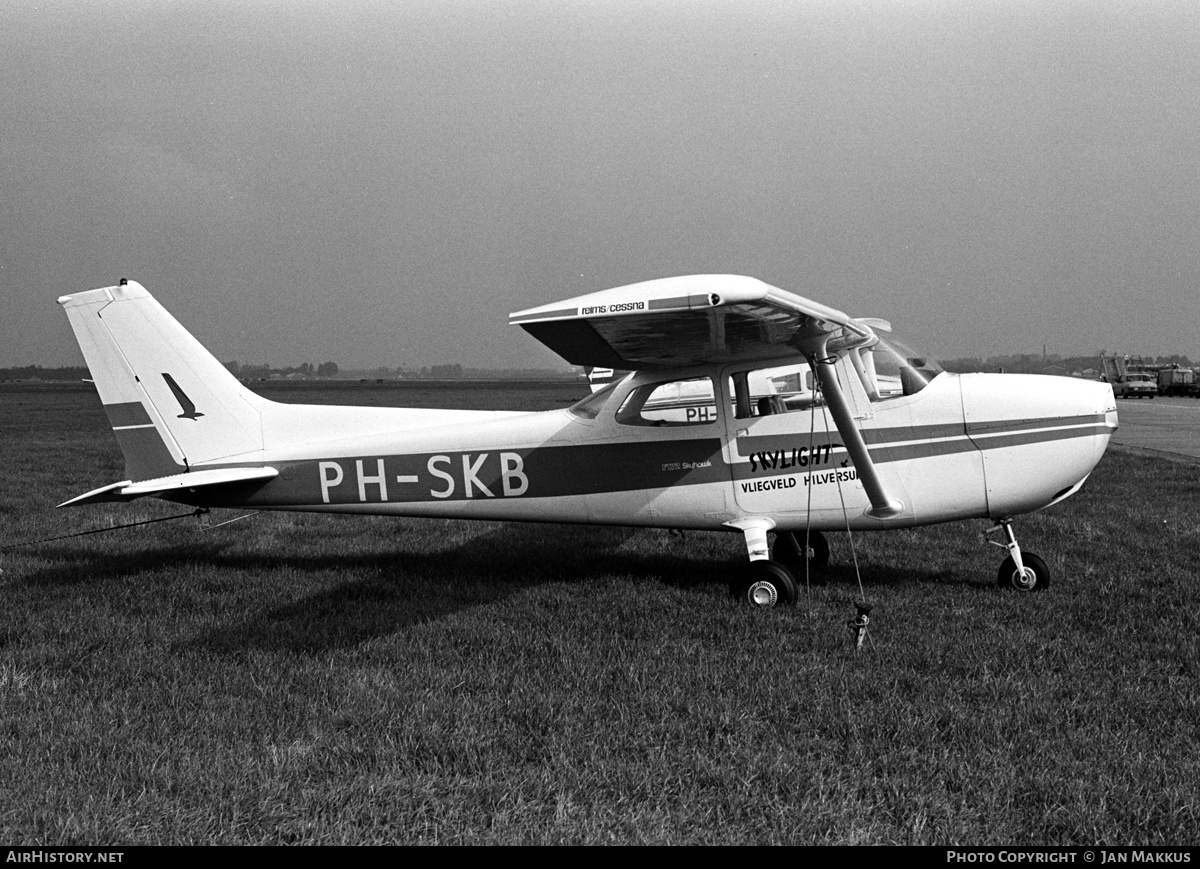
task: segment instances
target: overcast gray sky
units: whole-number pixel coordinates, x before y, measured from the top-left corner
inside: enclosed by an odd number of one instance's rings
[[[275,364],[553,366],[559,359],[505,320],[510,311],[648,278],[709,271],[749,274],[856,315],[888,317],[911,344],[943,358],[1018,352],[1200,354],[1200,3],[1090,0],[848,2],[439,0],[435,2],[70,0],[59,3],[9,3],[0,12],[0,365],[81,363],[57,295],[139,280],[221,359]]]

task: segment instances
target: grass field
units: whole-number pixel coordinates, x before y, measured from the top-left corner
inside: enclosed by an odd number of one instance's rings
[[[1200,467],[1110,451],[1080,495],[1016,524],[1019,540],[1046,560],[1055,576],[1046,593],[1023,595],[994,588],[1001,551],[982,542],[980,521],[854,538],[873,619],[867,643],[856,655],[847,626],[858,592],[845,535],[833,535],[830,583],[804,590],[794,609],[750,613],[727,598],[727,572],[745,559],[735,535],[561,526],[266,514],[208,531],[194,518],[11,550],[0,555],[0,841],[8,843],[646,843],[1195,844],[1200,838],[1200,526]],[[35,390],[0,390],[0,437],[6,476],[0,495],[0,545],[180,512],[155,500],[55,512],[54,503],[121,478],[123,464],[94,394],[78,388]],[[352,388],[350,394],[294,388],[286,400],[490,407],[562,407],[580,388]]]

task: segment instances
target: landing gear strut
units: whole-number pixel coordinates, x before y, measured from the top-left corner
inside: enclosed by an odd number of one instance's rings
[[[771,558],[787,567],[798,581],[805,577],[805,533],[778,532],[771,548]],[[812,570],[820,570],[828,566],[830,558],[830,547],[824,535],[817,531],[808,531],[807,536],[807,558],[809,566]],[[810,574],[810,581],[815,583],[819,581]]]
[[[985,535],[1000,531],[1004,534],[1005,542],[987,541],[993,545],[1007,550],[1009,554],[999,568],[997,582],[1000,587],[1023,592],[1042,591],[1049,585],[1050,577],[1048,567],[1041,558],[1031,552],[1022,552],[1013,532],[1011,519],[1002,519],[993,527],[988,530]]]
[[[728,527],[741,531],[744,535],[750,562],[748,569],[736,575],[730,583],[730,589],[732,596],[751,607],[766,608],[793,604],[796,598],[796,588],[794,576],[787,566],[770,558],[771,552],[767,538],[768,532],[774,528],[775,521],[761,517],[744,519],[726,523]]]

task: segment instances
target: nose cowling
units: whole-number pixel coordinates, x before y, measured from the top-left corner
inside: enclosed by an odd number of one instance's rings
[[[1000,518],[1031,512],[1062,499],[1076,491],[1099,461],[1117,424],[1116,404],[1109,384],[1064,377],[1009,374],[977,374],[961,376],[966,433],[983,457],[989,515]]]

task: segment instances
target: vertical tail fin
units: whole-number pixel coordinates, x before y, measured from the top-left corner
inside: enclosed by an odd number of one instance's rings
[[[126,461],[126,472],[130,480],[145,480],[184,472],[193,464],[231,458],[263,449],[261,413],[269,403],[245,388],[137,282],[121,280],[120,285],[62,297],[58,300],[65,308]]]

